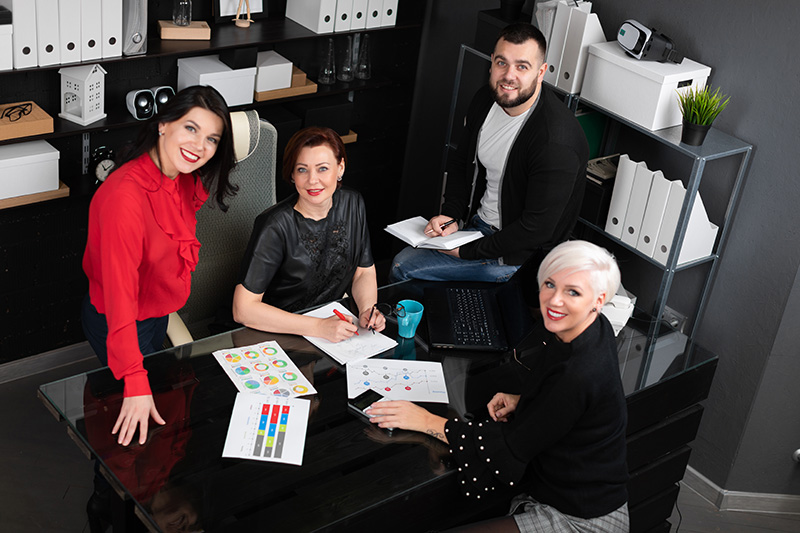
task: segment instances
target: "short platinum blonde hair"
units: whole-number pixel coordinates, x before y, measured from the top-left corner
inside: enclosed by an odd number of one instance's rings
[[[621,275],[616,261],[612,254],[605,249],[589,242],[581,240],[565,241],[555,247],[544,259],[540,265],[537,277],[540,288],[545,280],[558,273],[566,270],[571,274],[576,272],[585,271],[589,272],[591,285],[595,298],[605,292],[605,302],[610,301],[616,293],[620,284]]]

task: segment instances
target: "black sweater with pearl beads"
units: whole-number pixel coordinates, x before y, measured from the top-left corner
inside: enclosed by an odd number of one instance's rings
[[[512,486],[563,513],[582,518],[594,518],[613,512],[627,501],[626,427],[627,407],[619,373],[616,343],[611,326],[602,314],[571,343],[562,343],[540,325],[541,333],[533,347],[522,351],[520,358],[521,390],[503,391],[522,395],[510,422],[448,420],[445,429],[451,452],[459,468],[461,485],[466,496],[478,498],[501,486]]]

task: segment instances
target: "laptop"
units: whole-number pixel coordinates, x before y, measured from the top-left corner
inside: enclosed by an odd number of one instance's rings
[[[451,348],[455,349],[505,352],[517,346],[533,328],[534,322],[530,307],[538,305],[536,273],[545,254],[538,250],[526,261],[508,281],[488,288],[481,288],[440,285],[425,288],[423,296],[430,343],[433,348]]]

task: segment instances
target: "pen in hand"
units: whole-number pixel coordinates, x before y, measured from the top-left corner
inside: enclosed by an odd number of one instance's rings
[[[368,324],[370,324],[375,308],[374,304],[371,309],[370,314],[368,320]],[[370,325],[368,328],[373,334],[374,336],[375,332],[374,327]]]
[[[336,309],[332,310],[336,316],[341,320],[343,321],[352,323],[352,321],[348,320],[341,312]],[[359,335],[359,334],[356,330],[355,335]]]
[[[456,222],[456,220],[455,219],[451,219],[440,226],[440,230],[441,228],[442,230],[447,227]],[[427,231],[426,230],[425,234],[429,234],[433,232],[433,229],[431,229]]]

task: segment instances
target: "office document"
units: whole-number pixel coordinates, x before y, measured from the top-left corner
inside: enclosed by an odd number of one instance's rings
[[[226,349],[216,351],[212,354],[239,391],[275,397],[294,397],[317,393],[316,389],[275,341],[268,341],[255,345]]]
[[[310,406],[310,402],[304,399],[282,398],[265,398],[261,396],[238,393],[236,397],[221,457],[248,459],[297,465],[302,465]]]
[[[457,231],[447,236],[431,237],[425,234],[424,230],[428,223],[423,217],[419,216],[389,225],[384,229],[389,233],[416,248],[423,248],[443,250],[451,250],[469,242],[476,240],[484,236],[480,231],[464,230]]]
[[[119,56],[122,56],[123,26],[122,20],[123,16],[123,0],[103,0],[101,15],[101,29],[102,43],[101,52],[103,58]]]
[[[36,31],[38,50],[38,62],[39,66],[44,66],[53,65],[61,63],[60,54],[60,49],[61,43],[59,35],[59,11],[58,0],[35,0],[36,6]]]
[[[102,58],[102,29],[101,0],[81,0],[81,55],[82,61],[88,61]]]
[[[60,45],[61,63],[81,62],[81,0],[58,0],[59,33]]]
[[[363,361],[347,365],[348,398],[354,398],[363,392],[371,389],[377,391],[390,400],[406,400],[416,402],[426,402],[449,403],[446,385],[442,365],[438,362],[409,360],[383,359],[368,359]]]
[[[342,365],[363,360],[386,351],[396,346],[397,342],[379,332],[374,333],[367,329],[358,327],[358,335],[354,335],[348,339],[336,343],[320,338],[308,336],[303,336],[311,343]],[[358,325],[358,318],[353,316],[351,312],[338,302],[333,302],[304,314],[316,318],[328,318],[335,315],[334,310],[338,311],[347,318],[352,320],[354,324]]]

